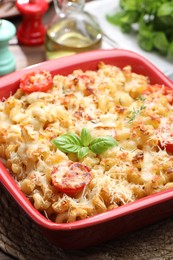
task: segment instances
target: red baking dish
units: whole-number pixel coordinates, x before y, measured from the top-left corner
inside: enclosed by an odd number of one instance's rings
[[[38,224],[47,238],[54,244],[62,248],[75,249],[83,248],[95,245],[107,240],[117,237],[131,231],[138,229],[162,219],[173,215],[173,189],[166,190],[146,197],[107,212],[82,220],[71,223],[59,224],[54,223],[47,219],[38,212],[20,190],[11,176],[1,162],[0,167],[0,171],[1,181],[4,186],[16,201],[30,217],[32,220]],[[7,97],[18,88],[20,77],[27,72],[37,69],[45,69],[50,71],[53,75],[58,74],[67,75],[76,69],[89,70],[96,70],[98,62],[102,61],[107,64],[112,64],[121,68],[127,65],[131,65],[134,72],[148,76],[152,84],[157,83],[166,85],[171,88],[173,88],[173,83],[160,71],[152,64],[143,57],[131,51],[117,49],[113,50],[100,50],[83,53],[67,57],[51,61],[47,61],[20,71],[15,72],[0,79],[0,98]]]

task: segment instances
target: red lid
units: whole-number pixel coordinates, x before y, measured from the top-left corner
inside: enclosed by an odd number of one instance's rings
[[[27,14],[44,14],[48,8],[48,2],[45,0],[17,0],[16,2],[16,6],[18,10],[22,13]]]

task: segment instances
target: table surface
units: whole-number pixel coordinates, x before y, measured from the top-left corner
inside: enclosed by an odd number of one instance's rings
[[[40,62],[45,61],[45,50],[44,45],[35,47],[21,46],[17,45],[17,40],[14,38],[10,43],[10,44],[9,48],[16,58],[16,70],[19,70],[26,67]],[[49,24],[52,18],[55,14],[55,10],[54,9],[53,4],[50,4],[49,10],[46,13],[43,18],[43,21],[46,26]],[[15,16],[17,17],[12,17],[7,20],[9,20],[15,24],[17,28],[20,23],[22,18],[19,16]],[[0,249],[0,260],[8,260],[13,259],[13,258],[2,251]],[[160,258],[156,257],[160,260],[163,259],[163,260],[168,259],[173,259],[173,249],[171,249],[172,251],[172,258],[171,258],[170,253],[168,257],[165,256]],[[115,258],[113,258],[107,254],[107,259],[111,260]],[[160,250],[157,248],[153,248],[153,252],[157,250]],[[156,227],[152,229],[155,231]],[[161,229],[163,225],[161,223]],[[169,221],[167,225],[169,226]],[[139,258],[135,258],[133,259],[137,259]],[[154,260],[155,258],[151,258]]]

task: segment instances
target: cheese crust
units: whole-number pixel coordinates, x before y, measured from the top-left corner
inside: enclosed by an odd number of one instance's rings
[[[58,223],[65,223],[72,222],[92,216],[134,201],[141,198],[169,188],[173,188],[173,155],[166,150],[165,145],[173,140],[173,108],[170,95],[165,95],[162,90],[163,86],[159,86],[154,92],[146,92],[150,84],[149,78],[132,72],[131,66],[127,66],[122,69],[100,62],[97,71],[87,71],[77,70],[67,76],[58,75],[54,76],[52,88],[45,93],[37,92],[27,94],[18,89],[16,93],[0,103],[0,158],[14,178],[17,184],[34,206],[38,210],[51,220]],[[76,154],[63,153],[52,144],[51,140],[63,134],[70,132],[80,135],[81,131],[85,126],[93,137],[104,136],[111,136],[117,140],[118,146],[112,148],[101,154],[97,155],[90,151],[84,158],[78,159]],[[91,169],[92,180],[81,192],[71,195],[58,191],[52,183],[51,175],[53,168],[63,162],[78,161]],[[162,148],[159,143],[163,144]]]

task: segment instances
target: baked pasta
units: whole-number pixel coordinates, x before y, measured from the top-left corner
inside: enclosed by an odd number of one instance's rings
[[[130,66],[120,68],[100,62],[97,71],[89,71],[76,70],[68,76],[57,75],[53,77],[46,71],[39,71],[27,74],[21,80],[19,88],[15,94],[0,102],[0,158],[14,178],[18,186],[35,207],[39,211],[47,218],[57,223],[68,223],[83,219],[118,207],[154,193],[173,187],[173,94],[172,90],[163,85],[151,85],[147,77],[133,72]]]

